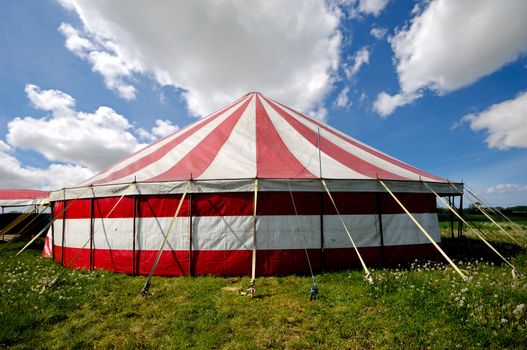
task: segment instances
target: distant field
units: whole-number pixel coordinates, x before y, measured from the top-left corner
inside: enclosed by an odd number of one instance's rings
[[[36,246],[17,257],[13,256],[24,243],[16,243],[0,251],[0,347],[25,348],[172,348],[214,348],[233,349],[262,348],[319,349],[348,348],[422,349],[489,348],[526,348],[527,341],[527,276],[523,275],[514,279],[508,266],[499,263],[490,250],[468,232],[463,240],[449,239],[448,223],[442,223],[443,246],[470,278],[466,283],[449,266],[427,262],[416,262],[410,266],[387,269],[374,269],[373,275],[377,288],[372,288],[364,282],[361,270],[327,273],[316,276],[320,289],[319,299],[309,303],[310,277],[257,278],[257,297],[253,299],[240,295],[248,285],[249,278],[194,277],[170,278],[154,277],[150,295],[143,299],[139,294],[145,278],[110,273],[68,270],[59,284],[48,290],[44,286],[64,270],[61,266],[40,257],[40,247]],[[489,229],[489,236],[520,272],[527,272],[527,251],[501,237],[494,229]]]

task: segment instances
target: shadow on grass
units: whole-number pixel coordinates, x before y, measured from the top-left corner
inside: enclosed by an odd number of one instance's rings
[[[447,255],[456,260],[470,261],[483,259],[484,261],[493,262],[500,265],[503,262],[498,255],[487,246],[482,240],[464,237],[460,238],[448,238],[442,237],[441,241],[441,245]],[[520,254],[525,252],[525,249],[515,244],[503,242],[497,242],[495,241],[491,243],[494,248],[507,259],[516,257]]]

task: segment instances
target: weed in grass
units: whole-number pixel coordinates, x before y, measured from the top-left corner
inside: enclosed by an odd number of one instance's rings
[[[514,279],[508,267],[488,253],[488,248],[470,237],[459,240],[444,240],[444,247],[471,279],[463,282],[449,265],[430,261],[419,261],[390,269],[374,269],[372,273],[377,287],[373,288],[363,281],[363,271],[353,270],[316,275],[320,287],[319,298],[309,303],[310,277],[304,276],[257,278],[257,299],[239,295],[249,284],[249,277],[232,278],[210,277],[153,278],[150,296],[142,298],[139,294],[145,278],[98,271],[67,271],[60,282],[50,290],[45,288],[64,268],[40,257],[40,249],[30,249],[15,259],[18,242],[0,253],[0,323],[0,347],[27,348],[170,348],[284,348],[295,349],[318,348],[432,348],[436,349],[469,348],[521,348],[527,344],[527,280],[524,274]],[[497,245],[520,271],[527,271],[527,253],[509,243],[496,240]]]

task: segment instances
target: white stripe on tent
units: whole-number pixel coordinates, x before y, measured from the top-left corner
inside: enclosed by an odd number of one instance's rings
[[[171,168],[190,152],[204,139],[221,123],[230,116],[237,109],[233,109],[226,113],[225,113],[197,131],[188,138],[173,148],[166,154],[156,162],[152,163],[141,169],[124,177],[109,182],[111,183],[117,183],[133,181],[136,177],[138,181],[147,180],[163,173]]]
[[[226,168],[238,178],[254,178],[256,175],[256,132],[254,132],[255,126],[255,99],[253,98],[238,122],[233,129],[231,134],[212,162],[198,179],[215,179],[222,178],[226,176],[225,172]]]
[[[292,154],[313,174],[320,174],[319,165],[318,148],[310,142],[290,125],[262,98],[261,101],[279,135]],[[351,169],[330,157],[325,153],[321,151],[322,171],[322,176],[327,178],[366,179],[370,178]]]
[[[401,167],[388,161],[378,157],[371,153],[359,148],[351,143],[345,141],[322,128],[320,128],[320,134],[321,138],[324,138],[351,154],[379,168],[399,176],[414,180],[433,181],[437,181],[424,176],[419,177],[419,174]],[[318,126],[310,122],[294,113],[289,113],[292,117],[314,132],[318,133]],[[368,145],[364,147],[371,148]]]
[[[289,249],[297,249],[304,246],[308,249],[320,249],[320,217],[316,215],[286,216],[258,216],[257,228],[258,250]],[[193,217],[193,250],[251,250],[252,244],[253,216],[212,216],[210,217]],[[94,249],[103,249],[132,250],[133,218],[110,218],[108,219],[96,219],[94,227]],[[388,246],[429,243],[405,214],[382,214],[384,243]],[[380,247],[380,239],[377,214],[371,215],[343,215],[342,218],[353,234],[358,247]],[[143,218],[137,219],[136,249],[157,250],[163,240],[163,230],[172,219],[167,216],[162,218]],[[325,215],[324,220],[324,248],[352,248],[351,243],[336,215]],[[66,230],[76,234],[66,236],[65,247],[81,248],[89,238],[90,226],[90,219],[67,219]],[[187,250],[189,246],[189,217],[178,217],[168,238],[166,250]],[[435,240],[440,241],[436,214],[414,214],[415,218],[428,230]],[[55,221],[55,245],[62,246],[62,219]],[[304,234],[305,242],[301,239]]]
[[[188,131],[189,128],[183,128],[177,132],[158,142],[150,145],[146,147],[142,150],[118,163],[92,178],[91,178],[79,185],[80,186],[97,181],[104,178],[113,173],[122,169],[140,159],[154,152],[166,144],[170,142],[184,133]],[[222,113],[228,110],[230,106],[226,106],[218,111],[211,114],[198,120],[196,123],[189,125],[190,127],[194,127],[202,124],[216,114],[221,111]],[[250,97],[242,99],[231,108],[231,113],[235,110],[245,101]],[[115,182],[124,182],[122,181],[112,181]]]

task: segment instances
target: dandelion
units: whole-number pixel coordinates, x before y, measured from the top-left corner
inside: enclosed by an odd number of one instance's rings
[[[524,304],[518,304],[514,310],[513,309],[513,313],[516,317],[520,317],[522,316],[524,312],[525,306]]]

